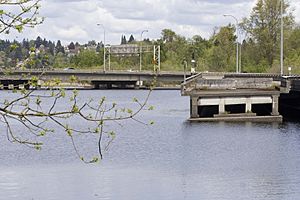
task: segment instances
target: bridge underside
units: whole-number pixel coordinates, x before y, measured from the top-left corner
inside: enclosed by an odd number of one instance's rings
[[[139,85],[138,81],[92,81],[91,84],[93,85],[94,89],[125,89],[129,89],[138,88],[139,86]]]
[[[213,97],[211,94],[207,96],[207,93],[203,92],[202,95],[196,96],[191,96],[191,121],[265,121],[282,121],[282,117],[279,113],[278,109],[279,93],[275,91],[266,91],[262,94],[259,94],[259,91],[251,90],[243,90],[243,95],[241,95],[241,91],[229,91],[225,93],[215,91],[215,95]]]
[[[279,111],[284,117],[288,119],[299,120],[300,118],[300,91],[292,91],[286,94],[281,94],[279,104]]]
[[[24,88],[29,89],[30,85],[29,87],[28,80],[1,80],[0,83],[0,89],[17,89]]]

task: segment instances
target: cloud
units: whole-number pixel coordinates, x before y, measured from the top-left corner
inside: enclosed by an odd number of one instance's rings
[[[4,36],[4,38],[26,38],[33,39],[39,36],[52,40],[61,40],[64,44],[74,41],[78,41],[82,43],[92,40],[98,41],[103,40],[103,29],[95,24],[100,23],[104,24],[106,33],[106,42],[112,44],[119,44],[122,33],[129,37],[132,33],[138,40],[142,30],[150,30],[143,36],[155,39],[160,37],[161,30],[168,27],[177,33],[187,37],[191,37],[196,34],[206,38],[210,37],[214,27],[218,27],[234,22],[233,18],[223,17],[223,14],[231,14],[237,17],[239,20],[250,15],[251,9],[255,4],[256,0],[166,0],[83,0],[43,0],[40,14],[46,18],[43,24],[33,29],[26,29],[21,35],[15,32],[8,36]],[[294,14],[296,15],[295,19],[299,24],[300,20],[300,0],[290,0],[291,6],[295,9]]]

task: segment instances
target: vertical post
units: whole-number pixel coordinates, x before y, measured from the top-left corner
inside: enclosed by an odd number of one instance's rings
[[[253,112],[252,111],[252,105],[251,100],[252,99],[248,98],[246,100],[246,108],[245,113]]]
[[[221,98],[220,97],[219,110],[219,114],[224,114],[225,112],[225,100]]]
[[[270,113],[274,116],[278,116],[279,114],[279,110],[278,112],[279,107],[278,109],[279,105],[279,95],[272,95],[272,113]]]
[[[144,30],[141,32],[140,39],[140,67],[139,71],[142,71],[142,36],[144,32],[148,32],[148,30]]]
[[[103,40],[104,45],[103,50],[104,48],[103,57],[104,61],[103,62],[103,70],[105,73],[106,69],[106,52],[105,45],[106,47],[105,34],[105,28],[103,24],[97,24],[97,26],[101,26],[103,28],[103,32],[104,36],[103,35],[104,39],[104,42]]]
[[[158,45],[158,50],[157,54],[158,64],[159,71],[161,71],[161,63],[160,50],[160,45]]]
[[[154,67],[154,71],[159,72],[161,70],[160,65],[160,46],[158,45],[159,46],[154,46],[153,51],[153,57]]]
[[[109,68],[109,72],[111,69],[111,59],[110,50],[110,46],[108,49],[108,58],[109,62],[108,66]]]
[[[184,85],[186,82],[186,72],[187,66],[187,62],[185,59],[183,63],[184,65]]]
[[[239,63],[239,72],[242,73],[242,41],[240,45],[239,59],[240,60]]]
[[[196,97],[191,97],[191,118],[197,118],[199,117],[198,110],[198,98]]]
[[[283,75],[284,73],[283,64],[284,66],[283,56],[284,52],[283,47],[284,49],[284,40],[283,36],[284,38],[283,33],[284,35],[283,26],[283,0],[280,0],[281,4],[281,48],[280,53],[281,51],[280,56],[280,74]]]
[[[239,73],[239,43],[238,38],[239,40],[238,33],[238,22],[236,22],[236,33],[237,37],[236,42],[237,43],[236,46],[236,73]]]
[[[106,48],[105,35],[105,28],[104,30],[104,56],[103,54],[104,58],[104,68],[103,66],[105,72],[106,70]]]

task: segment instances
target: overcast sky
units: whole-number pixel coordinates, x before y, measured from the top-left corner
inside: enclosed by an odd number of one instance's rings
[[[237,17],[239,20],[250,15],[251,10],[257,0],[156,0],[42,0],[40,14],[45,17],[45,22],[34,29],[26,29],[21,35],[14,32],[9,36],[3,36],[11,39],[18,38],[25,38],[34,39],[38,36],[54,41],[61,40],[65,45],[71,41],[77,41],[81,43],[85,43],[90,40],[94,40],[99,41],[103,40],[103,29],[96,23],[100,23],[105,26],[106,34],[106,43],[113,44],[119,44],[121,36],[124,33],[128,39],[131,33],[139,41],[142,30],[149,30],[149,32],[143,34],[143,38],[155,39],[160,37],[162,29],[168,28],[183,36],[190,37],[197,34],[207,38],[212,34],[213,28],[226,25],[234,22],[233,18],[227,17],[223,17],[223,14],[231,14]],[[296,16],[296,22],[300,23],[300,0],[289,0]]]

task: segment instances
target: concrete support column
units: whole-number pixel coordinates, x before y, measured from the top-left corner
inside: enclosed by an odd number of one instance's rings
[[[248,113],[252,112],[252,102],[250,98],[247,98],[246,101],[246,108],[245,113]]]
[[[219,107],[219,114],[224,114],[225,112],[225,100],[221,98],[220,100]]]
[[[191,97],[191,101],[190,99],[191,103],[190,102],[191,109],[190,109],[191,111],[191,118],[199,118],[198,109],[198,97]]]
[[[93,86],[94,86],[93,89],[99,89],[100,88],[100,84],[98,83],[94,83]]]
[[[279,95],[272,95],[272,115],[274,116],[278,116],[279,114],[279,110],[278,112],[279,106]]]

